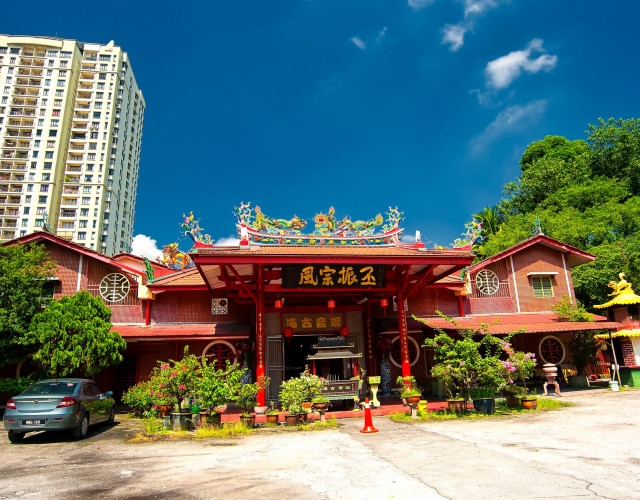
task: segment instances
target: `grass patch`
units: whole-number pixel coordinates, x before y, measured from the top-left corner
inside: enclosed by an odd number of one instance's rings
[[[389,416],[393,421],[409,423],[432,421],[450,420],[467,419],[478,419],[502,417],[522,413],[529,413],[537,411],[547,411],[556,410],[560,408],[573,406],[573,403],[553,398],[538,398],[537,410],[529,410],[522,408],[509,408],[504,401],[497,401],[494,415],[485,415],[473,409],[467,409],[465,413],[460,415],[446,410],[422,412],[418,412],[418,419],[414,420],[409,413],[393,413]]]
[[[342,425],[335,419],[326,419],[323,423],[316,421],[308,423],[305,425],[300,425],[299,428],[304,431],[313,431],[333,429],[337,429]]]
[[[195,437],[198,439],[207,439],[211,438],[220,439],[230,439],[240,437],[251,433],[252,430],[243,424],[239,423],[224,425],[220,427],[205,425],[197,428],[195,432]]]

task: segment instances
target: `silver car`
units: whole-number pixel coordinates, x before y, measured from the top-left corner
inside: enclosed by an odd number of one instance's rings
[[[87,435],[89,425],[101,422],[114,423],[115,415],[115,403],[111,392],[104,392],[94,381],[77,378],[65,378],[45,380],[35,383],[20,394],[9,399],[6,405],[6,410],[3,417],[4,427],[8,432],[8,438],[12,443],[21,442],[27,432],[62,430],[71,430],[74,437],[80,440]]]

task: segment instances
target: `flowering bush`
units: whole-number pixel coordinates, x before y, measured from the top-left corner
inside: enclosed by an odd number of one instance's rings
[[[283,381],[280,387],[279,398],[283,408],[291,414],[299,414],[302,409],[302,403],[305,402],[307,386],[302,376]]]
[[[185,347],[183,358],[179,361],[159,362],[159,365],[153,371],[151,379],[150,395],[154,398],[154,404],[158,405],[163,404],[173,404],[177,407],[178,411],[183,407],[183,403],[188,396],[195,395],[198,385],[198,379],[201,366],[198,358],[194,355],[188,353],[188,347]]]
[[[153,391],[150,381],[144,381],[136,384],[123,393],[122,402],[131,408],[139,412],[143,412],[152,408],[154,404]]]
[[[258,391],[265,388],[269,384],[270,380],[269,377],[261,376],[257,382],[250,384],[245,384],[240,387],[237,396],[237,403],[242,409],[242,414],[246,415],[250,414],[251,410],[256,404],[256,396]]]
[[[311,402],[315,398],[322,393],[325,387],[327,380],[323,378],[316,375],[310,375],[308,376],[299,377],[302,379],[304,386],[304,397],[303,402]]]

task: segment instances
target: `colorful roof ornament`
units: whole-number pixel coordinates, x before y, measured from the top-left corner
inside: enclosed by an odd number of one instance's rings
[[[403,229],[398,226],[404,218],[403,213],[396,208],[390,207],[386,214],[386,220],[380,213],[371,219],[353,221],[348,216],[339,221],[335,216],[335,209],[331,206],[327,213],[322,212],[315,215],[313,220],[314,226],[313,230],[305,234],[303,230],[307,225],[307,221],[295,215],[290,219],[274,219],[263,213],[258,205],[253,210],[250,203],[245,204],[241,202],[240,207],[235,207],[235,214],[237,218],[237,226],[242,244],[266,244],[315,245],[357,245],[361,246],[382,245],[394,245],[409,248],[424,248],[424,244],[420,242],[406,244],[399,242]],[[381,227],[382,232],[376,232],[377,227]]]
[[[195,220],[192,210],[189,216],[187,216],[183,213],[184,222],[180,225],[184,230],[184,235],[188,235],[192,240],[196,248],[201,247],[211,247],[214,241],[209,234],[202,235],[203,229],[199,225],[199,219]]]
[[[624,279],[625,273],[619,273],[620,280],[617,284],[614,280],[609,282],[608,286],[613,289],[612,293],[607,295],[614,297],[612,299],[604,304],[598,305],[594,305],[595,308],[601,309],[609,307],[630,305],[635,304],[640,304],[640,296],[636,295],[633,290],[630,283],[629,283]]]
[[[462,237],[455,240],[451,245],[451,249],[456,250],[471,250],[481,236],[482,224],[474,220],[464,225],[466,232],[461,235]],[[434,248],[441,250],[443,250],[447,248],[435,244]]]
[[[190,257],[185,253],[179,250],[177,242],[163,246],[162,252],[162,256],[156,259],[158,262],[174,269],[183,269],[189,267],[192,263]]]

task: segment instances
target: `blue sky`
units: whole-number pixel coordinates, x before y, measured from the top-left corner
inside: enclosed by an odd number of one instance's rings
[[[16,1],[3,6],[0,32],[12,34],[55,35],[84,41],[106,43],[112,39],[129,53],[134,71],[147,103],[134,234],[146,235],[161,245],[178,241],[186,251],[190,243],[179,231],[182,213],[193,210],[202,227],[219,241],[235,234],[233,207],[248,200],[274,218],[310,218],[334,205],[338,218],[367,219],[393,205],[404,211],[407,236],[420,229],[423,241],[447,245],[462,233],[471,214],[500,199],[503,184],[519,176],[518,160],[528,144],[551,134],[584,139],[587,126],[601,117],[638,117],[638,68],[640,3],[635,0],[603,1],[481,0],[232,0],[204,2],[113,2],[109,8],[95,1],[66,9],[49,2],[29,2],[28,11]]]

